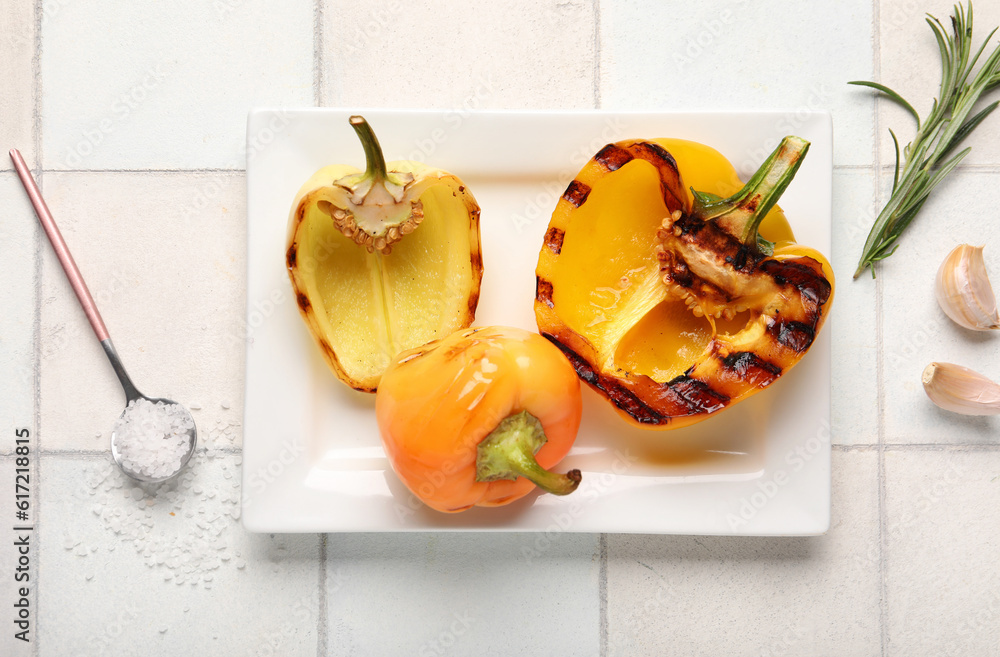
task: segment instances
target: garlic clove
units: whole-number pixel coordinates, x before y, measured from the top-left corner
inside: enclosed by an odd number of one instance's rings
[[[983,256],[983,248],[962,244],[951,251],[939,268],[936,280],[936,294],[940,307],[953,321],[966,328],[974,330],[988,330],[1000,328],[996,299],[988,277]]]
[[[932,362],[923,370],[922,381],[926,394],[936,405],[946,410],[961,414],[978,416],[1000,414],[1000,385],[980,374],[968,368],[954,364]]]

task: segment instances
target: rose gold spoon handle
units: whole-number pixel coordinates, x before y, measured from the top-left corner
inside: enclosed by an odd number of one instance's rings
[[[109,340],[109,335],[101,316],[85,282],[38,188],[23,158],[17,149],[11,149],[10,156],[17,173],[29,197],[31,203],[54,249],[56,255],[82,307],[91,326],[99,341]]]

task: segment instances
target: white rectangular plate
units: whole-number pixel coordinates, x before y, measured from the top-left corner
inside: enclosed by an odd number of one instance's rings
[[[443,515],[425,508],[398,482],[383,453],[374,417],[374,396],[349,390],[329,372],[299,316],[285,268],[285,234],[290,205],[299,187],[320,167],[340,162],[364,168],[364,153],[347,121],[351,111],[335,109],[278,110],[251,110],[248,120],[248,237],[247,344],[242,519],[250,531],[297,532],[488,530],[773,535],[806,535],[826,532],[830,515],[830,331],[823,331],[804,360],[765,391],[692,428],[662,432],[634,429],[619,418],[607,402],[585,389],[583,425],[575,447],[559,468],[583,470],[581,489],[566,497],[533,494],[506,507]],[[807,158],[780,202],[800,242],[831,253],[832,122],[826,112],[721,112],[673,113],[405,111],[369,110],[362,112],[376,130],[388,160],[416,159],[453,172],[464,180],[480,203],[484,274],[477,325],[507,324],[533,330],[534,267],[555,201],[584,163],[606,143],[628,138],[676,137],[706,143],[728,156],[745,179],[786,134],[793,133],[813,142]]]

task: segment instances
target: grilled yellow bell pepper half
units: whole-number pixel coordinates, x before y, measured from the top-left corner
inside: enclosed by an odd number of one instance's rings
[[[385,162],[382,150],[369,124],[359,115],[349,119],[363,146],[367,162],[365,172],[344,164],[321,168],[301,187],[292,204],[288,225],[285,261],[301,314],[329,368],[345,383],[358,390],[374,393],[385,369],[396,355],[471,325],[477,307],[483,270],[479,234],[480,208],[465,184],[453,174],[412,161]]]
[[[669,139],[625,141],[607,145],[586,164],[558,201],[541,248],[536,273],[535,315],[540,332],[563,350],[583,380],[608,399],[629,422],[646,428],[678,428],[701,421],[769,386],[806,354],[829,312],[835,279],[829,261],[816,250],[794,243],[787,221],[775,203],[796,172],[810,144],[795,137],[787,137],[745,186],[740,182],[732,165],[719,153],[701,144]]]

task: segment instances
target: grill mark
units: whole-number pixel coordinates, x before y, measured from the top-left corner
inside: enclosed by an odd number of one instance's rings
[[[578,208],[585,203],[591,191],[591,187],[584,183],[574,179],[570,182],[562,196],[569,203]]]
[[[311,304],[308,298],[305,294],[301,292],[297,292],[296,295],[297,304],[303,313],[308,313],[311,309]]]
[[[536,300],[544,304],[550,308],[554,308],[554,304],[552,299],[553,289],[552,283],[540,277],[536,277]]]
[[[543,332],[542,335],[560,349],[570,362],[581,379],[601,392],[618,408],[625,412],[639,423],[644,424],[662,425],[668,423],[670,418],[659,413],[644,403],[633,393],[612,378],[600,376],[588,362],[572,349],[560,341],[556,336]]]
[[[699,414],[709,414],[722,409],[730,401],[729,397],[714,390],[705,382],[691,378],[686,374],[677,377],[666,384],[666,388],[670,391],[676,400],[688,410],[688,415]]]
[[[812,327],[802,322],[794,321],[776,321],[768,329],[769,332],[779,344],[791,349],[798,353],[802,353],[809,349],[815,338],[815,332]]]
[[[564,231],[554,226],[549,228],[545,235],[544,242],[547,247],[556,255],[560,255],[564,237]]]
[[[770,275],[779,285],[790,284],[796,287],[803,296],[819,305],[823,305],[828,301],[832,291],[830,283],[822,274],[822,269],[817,260],[804,256],[793,260],[780,261],[776,260],[768,260],[761,264],[760,270]]]
[[[603,166],[609,172],[617,170],[629,162],[633,159],[633,155],[623,148],[614,144],[609,144],[604,147],[594,156],[594,160]]]
[[[782,374],[782,368],[761,358],[752,352],[736,352],[719,359],[724,369],[740,380],[749,383],[754,386],[768,385]]]
[[[288,249],[286,253],[286,264],[289,269],[294,269],[296,265],[297,257],[297,243],[293,242],[293,243]]]

